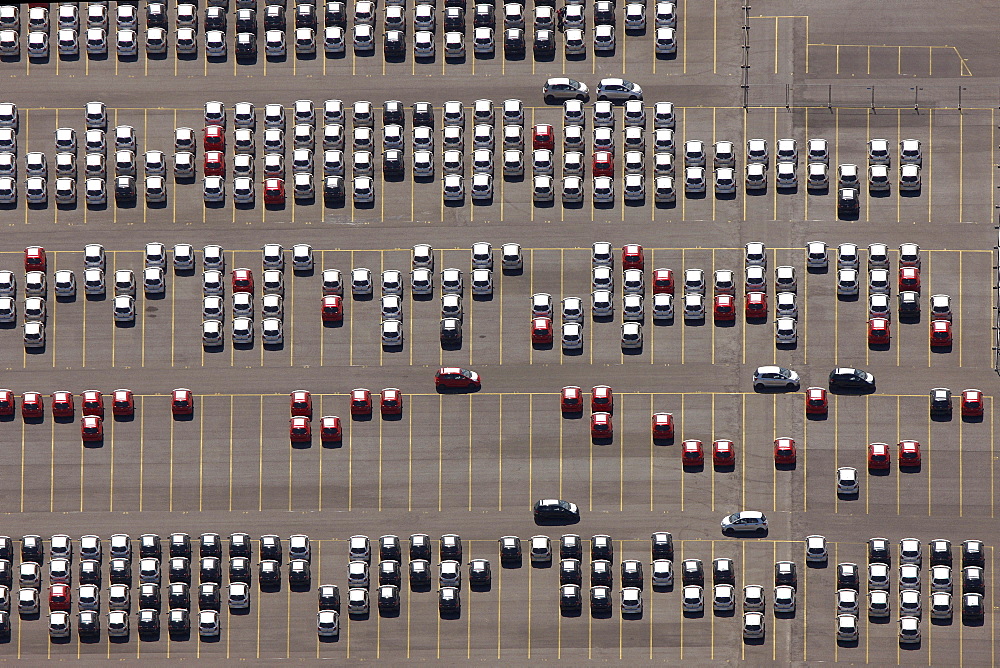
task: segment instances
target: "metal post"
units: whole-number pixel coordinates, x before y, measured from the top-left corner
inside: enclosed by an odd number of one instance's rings
[[[914,110],[917,111],[919,110],[918,101],[918,95],[919,87],[915,86],[914,85],[913,91],[914,89]]]
[[[785,86],[785,103],[786,111],[789,110],[790,104],[790,85],[786,83]]]
[[[962,109],[962,92],[964,89],[964,87],[960,86],[958,88],[958,110],[961,111]]]
[[[871,93],[871,109],[872,113],[875,113],[875,87],[874,85],[870,87]]]

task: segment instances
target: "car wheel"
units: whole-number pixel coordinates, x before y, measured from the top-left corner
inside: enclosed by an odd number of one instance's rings
[[[555,98],[551,95],[547,95],[544,97],[544,101],[548,104],[552,104],[555,102]]]
[[[755,384],[754,385],[754,390],[758,392],[762,391],[764,388],[763,384],[757,383]]]
[[[795,385],[794,383],[789,383],[787,384],[786,385],[786,389],[790,390],[794,389]]]
[[[603,95],[598,95],[598,100],[601,101],[605,101],[608,99],[607,96]]]

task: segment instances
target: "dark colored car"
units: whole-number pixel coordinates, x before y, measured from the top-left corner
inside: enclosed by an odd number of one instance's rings
[[[387,176],[402,176],[405,171],[402,151],[395,149],[391,149],[384,152],[383,157],[383,173]]]
[[[327,176],[324,181],[324,200],[328,205],[335,204],[342,204],[345,199],[345,187],[343,177],[337,176]]]
[[[581,540],[579,535],[573,534],[566,534],[561,537],[560,544],[560,559],[573,559],[582,560],[583,549]]]
[[[949,388],[938,387],[940,388],[933,388],[930,392],[930,411],[931,415],[950,416],[952,412],[951,392]]]
[[[234,533],[230,535],[229,555],[231,558],[236,557],[243,557],[250,558],[252,551],[251,540],[249,535],[245,533]]]
[[[829,379],[829,385],[831,390],[838,389],[850,389],[873,390],[875,387],[875,379],[873,375],[860,369],[843,367],[834,369],[830,372]]]
[[[236,36],[235,49],[235,53],[238,58],[254,58],[257,54],[257,50],[256,35],[251,32],[239,32]]]
[[[785,585],[797,587],[797,573],[795,563],[790,561],[780,561],[775,563],[774,570],[775,586]]]
[[[883,563],[887,565],[891,563],[891,554],[888,539],[877,537],[868,540],[868,559],[869,563]]]
[[[143,534],[140,538],[140,548],[139,550],[140,558],[161,558],[162,554],[161,543],[160,537],[156,534]]]
[[[455,318],[443,318],[440,322],[440,338],[441,342],[446,343],[458,342],[462,340],[462,320]]]
[[[344,3],[340,2],[327,2],[325,6],[325,26],[328,27],[338,26],[345,29],[347,25],[347,16]]]
[[[405,54],[406,50],[405,35],[402,31],[394,30],[384,32],[383,41],[384,52],[386,56],[400,56]]]
[[[123,176],[115,178],[115,183],[114,190],[116,202],[121,203],[128,203],[135,202],[137,195],[135,178],[131,176]]]
[[[579,510],[576,504],[563,500],[549,499],[544,499],[536,502],[534,506],[534,516],[536,520],[541,519],[550,519],[568,521],[579,519]]]
[[[857,214],[860,208],[859,199],[859,191],[854,188],[841,188],[838,192],[837,208],[839,214]]]
[[[190,615],[188,609],[171,609],[168,613],[168,629],[170,633],[182,634],[190,632]]]
[[[533,44],[533,50],[536,57],[547,56],[552,56],[555,52],[556,47],[554,35],[551,30],[545,29],[536,31]]]

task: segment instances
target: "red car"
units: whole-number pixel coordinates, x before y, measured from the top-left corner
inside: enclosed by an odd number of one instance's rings
[[[171,407],[173,415],[184,415],[193,414],[193,397],[191,391],[185,388],[174,389],[172,393]]]
[[[713,311],[714,319],[718,321],[735,321],[735,296],[724,294],[719,294],[714,297],[714,304]]]
[[[82,440],[86,442],[99,441],[103,439],[103,421],[101,417],[93,415],[84,415],[81,421],[81,432]]]
[[[613,428],[612,417],[609,413],[603,412],[597,412],[592,414],[591,421],[591,434],[593,438],[613,438]]]
[[[901,267],[899,271],[899,277],[898,282],[900,291],[909,291],[920,292],[920,276],[918,268],[914,267]]]
[[[532,136],[532,143],[533,149],[542,149],[555,150],[554,135],[552,126],[547,124],[536,124],[533,129]]]
[[[58,391],[51,394],[52,406],[52,414],[56,417],[74,417],[74,401],[72,393],[67,391]]]
[[[22,398],[21,412],[23,418],[43,417],[44,413],[44,403],[42,395],[37,392],[29,391],[23,393]]]
[[[342,298],[337,295],[328,295],[322,298],[322,320],[325,322],[342,322],[344,315]]]
[[[583,408],[581,387],[576,386],[566,386],[561,390],[560,406],[562,412],[573,413],[582,412]]]
[[[337,416],[325,416],[321,418],[321,441],[342,441],[342,430],[341,419]]]
[[[40,246],[27,246],[24,251],[24,268],[26,272],[31,271],[40,271],[45,272],[47,268],[46,254],[44,248]]]
[[[223,128],[217,125],[207,125],[204,130],[204,151],[219,151],[221,152],[225,150],[225,136]]]
[[[920,465],[921,461],[920,446],[919,442],[912,440],[903,440],[898,443],[899,467],[915,467]]]
[[[290,394],[290,416],[302,416],[311,420],[313,413],[311,395],[309,391],[300,390],[294,391]]]
[[[134,403],[132,391],[127,389],[119,389],[114,391],[112,398],[112,411],[114,416],[132,416],[134,413]]]
[[[795,464],[797,457],[796,447],[793,439],[789,438],[778,438],[774,440],[774,458],[775,464]]]
[[[280,178],[267,178],[264,182],[264,200],[265,204],[284,204],[285,200],[284,180]]]
[[[553,339],[553,331],[552,320],[546,317],[532,318],[531,335],[531,340],[533,344],[541,344],[552,343]]]
[[[0,389],[0,415],[5,416],[13,416],[15,413],[15,398],[12,390],[6,389]]]
[[[207,175],[225,176],[225,161],[224,154],[219,151],[206,151],[204,157],[204,173]]]
[[[983,395],[981,391],[977,389],[967,389],[962,392],[961,405],[962,417],[977,417],[982,416],[984,412]]]
[[[604,385],[601,385],[592,387],[592,412],[604,412],[613,413],[614,405],[613,393],[611,387]]]
[[[58,610],[67,611],[71,609],[71,591],[69,585],[65,584],[54,584],[49,587],[49,598],[48,596],[49,609],[54,611]]]
[[[682,464],[685,466],[692,466],[703,465],[704,461],[703,445],[700,440],[685,440],[682,444]]]
[[[653,294],[663,293],[670,294],[674,294],[675,286],[672,270],[664,268],[654,270],[653,274],[652,285]]]
[[[289,435],[291,442],[309,442],[311,439],[311,424],[308,418],[300,416],[290,418]]]
[[[950,346],[953,342],[953,335],[950,321],[946,320],[935,320],[931,322],[930,337],[930,344],[932,347],[943,346]]]
[[[809,387],[806,392],[806,407],[805,409],[807,414],[820,414],[825,415],[828,411],[828,402],[826,389],[818,387]]]
[[[372,405],[371,394],[368,389],[360,388],[352,390],[351,397],[350,411],[352,415],[370,415],[372,412]]]
[[[745,317],[748,319],[762,319],[767,318],[768,307],[767,302],[767,297],[765,293],[753,291],[746,294],[745,299]]]
[[[674,439],[674,423],[672,414],[661,412],[652,414],[652,437],[655,439]]]
[[[91,390],[83,392],[81,396],[82,411],[83,415],[94,415],[104,418],[104,410],[103,397],[99,391]]]
[[[726,466],[735,465],[735,448],[734,443],[730,440],[722,439],[714,441],[713,446],[713,464],[717,466]]]
[[[246,268],[233,269],[232,276],[232,289],[235,294],[237,292],[254,293],[254,283],[251,270]]]
[[[644,254],[642,246],[637,244],[628,244],[623,246],[622,251],[622,266],[623,270],[628,269],[644,269]]]
[[[438,388],[455,388],[474,389],[481,387],[481,377],[477,372],[462,368],[454,367],[441,367],[435,374],[435,386]]]
[[[397,415],[402,414],[403,408],[403,400],[401,392],[398,388],[384,388],[381,394],[380,407],[382,415]]]
[[[868,447],[868,469],[890,469],[890,455],[887,443],[871,443]]]
[[[890,324],[888,319],[880,317],[872,318],[868,321],[868,341],[869,345],[889,344],[891,336],[890,329]]]
[[[592,167],[594,176],[603,176],[614,177],[614,158],[612,153],[607,151],[596,151],[593,155],[593,162]]]

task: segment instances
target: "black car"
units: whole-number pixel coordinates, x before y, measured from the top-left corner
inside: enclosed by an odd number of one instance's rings
[[[560,540],[560,559],[574,559],[581,560],[583,552],[580,536],[575,534],[564,534]]]
[[[599,1],[594,4],[594,25],[608,25],[615,26],[614,2]]]
[[[625,560],[621,562],[621,586],[628,586],[641,587],[643,582],[643,574],[641,561],[636,560]]]
[[[433,107],[430,102],[417,102],[412,105],[413,127],[426,127],[433,128],[434,124]]]
[[[576,504],[564,500],[550,499],[543,499],[536,502],[534,506],[534,516],[536,520],[543,519],[550,519],[567,521],[571,521],[579,519],[579,511]]]
[[[704,573],[703,564],[700,559],[685,559],[682,563],[681,568],[683,585],[693,585],[704,586]]]
[[[560,588],[560,609],[564,611],[576,611],[580,609],[582,605],[581,587],[577,584],[563,584]]]
[[[610,561],[602,559],[591,560],[591,576],[590,580],[591,586],[600,585],[607,586],[611,586],[613,582],[613,569]]]
[[[144,583],[140,585],[138,603],[139,609],[150,609],[158,611],[161,609],[161,598],[159,586],[153,583]]]
[[[533,50],[536,57],[551,56],[555,53],[556,45],[554,35],[552,31],[547,29],[536,30],[533,46]]]
[[[454,560],[462,563],[463,548],[461,538],[455,534],[444,534],[440,537],[439,558],[441,561],[448,560]]]
[[[311,576],[309,562],[303,559],[290,560],[288,576],[290,584],[307,585],[310,581]]]
[[[491,569],[489,561],[485,559],[472,559],[469,564],[469,583],[482,586],[490,585],[491,580]]]
[[[605,534],[592,535],[591,542],[591,559],[597,559],[614,560],[614,555],[613,543],[610,536]]]
[[[262,535],[260,541],[260,560],[272,560],[276,561],[280,564],[282,560],[283,552],[280,538],[276,535]]]
[[[235,52],[238,57],[242,57],[251,58],[257,56],[257,47],[255,34],[247,32],[241,32],[236,35]]]
[[[225,31],[227,22],[225,9],[215,6],[206,7],[205,14],[205,30],[216,30]]]
[[[191,547],[190,536],[185,533],[175,533],[170,536],[169,553],[171,557],[184,557],[190,559],[191,555]]]
[[[462,321],[457,318],[442,318],[440,322],[440,340],[444,343],[453,343],[461,341],[463,336],[462,325]]]
[[[250,583],[252,577],[250,560],[246,557],[234,557],[230,559],[229,570],[229,578],[231,582],[239,582]]]
[[[597,586],[592,586],[590,590],[590,604],[592,612],[601,612],[610,611],[613,605],[610,587],[602,585]]]
[[[962,567],[971,566],[985,567],[984,548],[982,541],[976,540],[965,540],[962,545]]]
[[[943,565],[952,566],[952,559],[951,542],[946,539],[935,539],[930,542],[929,548],[931,565]]]
[[[504,50],[506,55],[523,55],[525,51],[525,47],[524,30],[517,28],[511,28],[504,31]]]
[[[216,533],[203,533],[200,538],[200,557],[213,557],[222,558],[222,550],[221,537]]]
[[[383,36],[383,47],[385,56],[392,57],[400,57],[405,55],[406,49],[405,32],[398,30],[387,30]]]
[[[4,559],[0,561],[0,585],[8,587],[8,588],[12,586],[13,574],[11,561]]]
[[[156,534],[143,534],[140,538],[140,545],[139,550],[140,558],[154,558],[159,559],[162,557],[161,542],[160,537]]]
[[[168,28],[168,22],[166,9],[164,4],[158,3],[151,3],[147,5],[146,14],[146,22],[147,28],[155,27]]]
[[[295,9],[295,28],[311,28],[315,29],[317,21],[315,6],[311,4],[298,4]]]
[[[22,537],[21,550],[21,558],[22,562],[30,562],[41,563],[44,555],[44,545],[40,536],[36,535],[26,535]]]
[[[399,562],[394,560],[384,560],[379,562],[378,567],[378,580],[380,585],[384,585],[389,584],[399,586],[401,582],[401,574]]]
[[[0,559],[12,561],[14,557],[14,547],[12,539],[8,536],[0,536]]]
[[[258,572],[259,580],[261,584],[275,584],[280,582],[280,564],[275,560],[267,559],[269,560],[263,560],[259,563]]]
[[[198,586],[198,602],[199,610],[219,610],[221,605],[221,597],[219,584],[214,583],[205,583]]]
[[[338,26],[342,28],[346,28],[347,22],[347,16],[344,3],[340,2],[327,2],[325,6],[325,10],[324,14],[326,27],[333,27]]]
[[[168,591],[168,604],[169,608],[174,609],[182,608],[187,610],[190,606],[190,591],[189,586],[185,583],[170,583]]]
[[[888,539],[877,537],[868,540],[868,563],[878,563],[891,564],[891,554]]]
[[[399,562],[401,558],[401,552],[399,539],[396,535],[383,535],[379,540],[379,554],[381,560],[389,560]]]
[[[190,632],[190,617],[188,609],[171,609],[168,613],[168,629],[170,633],[184,634]]]
[[[975,621],[984,619],[984,612],[983,595],[979,593],[966,593],[962,595],[962,615],[964,620]],[[9,621],[8,623],[8,633],[9,631]]]
[[[159,633],[159,614],[157,610],[149,609],[141,609],[138,614],[137,626],[138,632],[142,634],[146,633],[151,634]]]
[[[844,562],[837,565],[837,589],[850,589],[859,590],[860,584],[858,564],[848,562]]]
[[[267,30],[279,30],[284,31],[286,22],[285,19],[285,8],[280,5],[267,5],[264,16],[264,28]]]
[[[343,177],[337,176],[327,176],[324,182],[324,199],[327,204],[339,204],[344,202],[345,198],[345,187]]]
[[[444,26],[446,31],[463,31],[465,26],[465,12],[463,7],[446,7],[444,11]]]
[[[101,583],[101,573],[100,562],[93,560],[84,560],[80,562],[79,573],[80,584],[94,584],[99,586]]]
[[[559,569],[559,574],[560,584],[582,584],[582,569],[580,560],[575,558],[564,558],[560,560]]]
[[[209,582],[217,584],[221,583],[222,572],[220,559],[216,557],[204,557],[200,559],[199,568],[199,576],[200,582],[204,583]]]
[[[410,559],[416,559],[431,560],[431,547],[429,535],[417,533],[419,534],[412,534],[409,539],[410,549],[409,548]]]
[[[521,542],[518,536],[504,536],[499,539],[499,549],[501,562],[506,563],[519,561],[522,557]]]
[[[183,557],[174,557],[169,560],[168,578],[170,582],[182,582],[189,583],[191,578],[191,571],[189,558]]]
[[[378,588],[377,597],[377,604],[380,612],[399,611],[400,603],[399,587],[395,585],[383,585]]]
[[[930,392],[930,415],[950,416],[952,412],[951,391],[949,388],[938,387],[940,388],[933,388]]]
[[[789,561],[780,561],[775,563],[774,570],[774,574],[775,586],[785,585],[797,587],[797,578],[796,563]]]
[[[474,28],[486,27],[491,28],[495,28],[495,19],[494,6],[491,4],[477,4],[474,9],[474,13],[473,24]]]
[[[461,605],[460,598],[460,590],[456,587],[442,587],[439,591],[439,610],[442,612],[454,612],[460,610]]]
[[[405,123],[405,112],[402,102],[395,100],[388,100],[383,103],[383,125],[395,124],[403,127]]]
[[[120,176],[115,179],[114,191],[116,202],[121,203],[126,203],[135,202],[137,196],[136,183],[135,177],[129,176]]]
[[[430,583],[431,579],[431,575],[429,561],[424,559],[415,559],[410,561],[409,568],[409,578],[411,585],[425,585]]]
[[[962,569],[962,585],[963,593],[977,593],[985,595],[985,586],[983,572],[983,568],[978,566],[967,566]]]
[[[236,11],[236,33],[257,33],[257,24],[256,11],[251,8],[243,8]]]
[[[859,191],[854,188],[841,188],[838,192],[838,198],[837,203],[838,213],[843,214],[857,214],[860,208],[859,199]]]
[[[672,560],[674,554],[672,536],[669,532],[658,532],[651,535],[651,553],[653,559],[665,559]]]
[[[713,584],[735,584],[735,567],[733,561],[728,558],[718,558],[713,561]]]
[[[869,373],[859,369],[844,367],[838,367],[831,371],[829,377],[829,386],[831,390],[840,389],[855,389],[870,390],[875,388],[875,377]]]
[[[318,610],[334,610],[339,611],[341,606],[339,587],[336,585],[329,584],[318,587]]]
[[[131,561],[122,558],[111,559],[109,565],[109,579],[112,584],[122,584],[131,585],[132,580]]]
[[[250,536],[245,533],[232,533],[229,538],[229,555],[231,558],[236,557],[241,557],[250,558],[252,553],[252,548]]]
[[[402,176],[405,170],[404,165],[403,152],[397,149],[391,149],[384,152],[383,157],[383,172],[385,176]]]
[[[91,610],[79,611],[78,620],[78,633],[82,636],[93,636],[100,633],[100,620],[97,612]],[[7,613],[3,613],[3,619],[7,620],[7,626],[9,630],[9,620]]]

